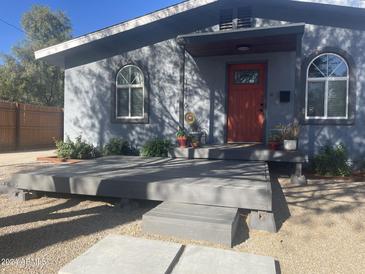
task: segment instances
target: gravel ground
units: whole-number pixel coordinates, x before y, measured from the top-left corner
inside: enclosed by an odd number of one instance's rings
[[[50,149],[46,150],[42,150],[24,151],[12,152],[4,153],[0,153],[0,167],[12,166],[17,165],[33,163],[38,162],[36,161],[37,157],[52,156],[56,155],[55,154],[55,150],[53,149]]]
[[[348,182],[328,180],[311,180],[308,186],[291,186],[286,179],[273,178],[274,205],[277,221],[281,227],[278,233],[274,234],[263,232],[244,230],[245,241],[234,247],[234,250],[275,257],[279,262],[282,273],[364,273],[365,265],[365,182]],[[81,254],[103,237],[112,233],[172,241],[186,244],[191,243],[222,248],[226,247],[200,242],[183,241],[178,239],[146,235],[141,232],[141,216],[157,203],[145,201],[139,202],[139,207],[128,209],[121,209],[117,200],[103,200],[90,197],[66,196],[45,197],[25,202],[21,202],[9,199],[6,195],[0,195],[0,273],[55,273],[64,265]],[[1,166],[0,183],[6,181],[13,172],[38,168],[40,164],[10,165],[5,169]],[[14,261],[5,261],[7,257]]]

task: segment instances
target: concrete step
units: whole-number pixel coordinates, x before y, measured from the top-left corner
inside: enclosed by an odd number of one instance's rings
[[[302,152],[298,151],[271,150],[264,146],[256,145],[244,147],[228,146],[210,146],[198,148],[174,148],[169,151],[169,157],[174,158],[197,159],[224,160],[233,160],[256,161],[283,162],[302,163],[308,160],[306,156]]]
[[[211,206],[179,203],[163,202],[155,208],[143,215],[142,227],[144,232],[148,233],[164,235],[194,240],[202,240],[226,245],[233,246],[237,230],[243,225],[243,221],[238,213],[238,208],[232,208]]]

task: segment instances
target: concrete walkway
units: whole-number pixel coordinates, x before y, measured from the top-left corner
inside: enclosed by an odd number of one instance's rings
[[[47,150],[38,150],[28,151],[14,152],[0,153],[0,167],[2,166],[6,166],[24,164],[32,163],[36,162],[37,157],[47,156],[51,156],[55,155],[55,149],[51,149]]]
[[[144,239],[118,235],[110,235],[93,246],[83,254],[62,268],[58,274],[92,274],[105,273],[112,274],[117,273],[140,274],[160,274],[165,273],[180,274],[184,273],[195,274],[231,274],[235,273],[256,274],[272,274],[276,273],[275,261],[272,257],[260,256],[244,253],[218,249],[191,245],[186,246],[175,243]]]

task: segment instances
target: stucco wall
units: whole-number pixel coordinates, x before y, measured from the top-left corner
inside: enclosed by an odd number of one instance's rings
[[[65,75],[65,135],[74,138],[80,134],[95,145],[105,143],[111,136],[119,136],[127,139],[136,145],[140,145],[150,138],[157,137],[173,138],[178,125],[178,98],[180,90],[180,68],[182,60],[180,50],[174,40],[172,39],[99,61],[67,69]],[[187,55],[185,82],[185,111],[195,112],[211,143],[221,143],[225,142],[226,124],[226,67],[228,63],[267,62],[266,118],[267,117],[266,131],[278,124],[292,121],[295,111],[303,111],[303,102],[300,110],[294,110],[293,102],[283,104],[278,101],[280,89],[294,91],[295,77],[295,52],[281,52],[251,55],[192,58]],[[300,149],[312,156],[327,141],[335,143],[343,142],[347,147],[353,160],[361,159],[365,152],[365,97],[364,93],[365,83],[365,31],[322,26],[320,16],[313,17],[316,25],[310,20],[310,13],[300,12],[285,12],[280,14],[279,10],[269,14],[263,9],[256,8],[255,11],[260,18],[256,20],[257,27],[282,24],[286,21],[307,21],[306,29],[303,39],[302,60],[315,52],[327,47],[336,48],[346,52],[354,61],[354,73],[356,80],[355,90],[356,94],[356,118],[353,125],[306,125],[301,128]],[[131,63],[139,65],[145,73],[150,105],[150,124],[111,124],[112,99],[114,74],[121,66]],[[217,26],[201,28],[205,30],[216,30]],[[334,17],[332,25],[339,25]],[[323,24],[330,24],[328,17]],[[306,91],[301,89],[299,96]]]
[[[364,95],[365,88],[365,31],[356,29],[361,27],[358,23],[354,25],[354,29],[324,26],[339,24],[339,20],[344,20],[344,18],[330,18],[326,15],[321,18],[316,17],[312,19],[306,12],[302,12],[300,16],[307,23],[302,41],[302,62],[304,63],[307,58],[317,52],[330,48],[336,51],[343,52],[350,58],[350,69],[354,76],[355,80],[355,84],[350,92],[356,93],[355,109],[355,119],[353,125],[303,125],[300,140],[300,149],[307,153],[311,157],[318,152],[321,147],[327,143],[337,144],[342,143],[346,145],[351,159],[355,165],[360,165],[363,160],[365,152],[365,129],[364,125],[365,121],[365,93]],[[270,19],[260,18],[256,18],[256,27],[287,24],[289,22]],[[301,88],[299,96],[300,100],[298,107],[300,107],[299,111],[304,112],[305,77],[301,76]],[[275,13],[276,19],[292,19],[291,21],[299,21],[295,18],[296,12],[290,16],[280,15],[280,13]],[[265,10],[259,10],[258,13],[265,15]],[[314,19],[318,24],[310,24]]]
[[[68,69],[65,74],[65,126],[64,133],[71,138],[81,135],[87,140],[98,146],[104,143],[114,136],[121,137],[131,141],[135,145],[139,145],[152,138],[157,137],[173,138],[178,126],[178,95],[181,88],[180,84],[181,51],[173,39],[96,62]],[[145,75],[145,81],[149,94],[149,124],[124,124],[111,122],[111,113],[115,110],[112,106],[113,86],[115,79],[115,73],[126,64],[135,64],[141,67]]]
[[[362,31],[311,25],[307,25],[303,40],[303,60],[317,50],[320,50],[327,47],[336,48],[346,52],[354,62],[354,66],[350,67],[354,74],[355,78],[355,86],[353,92],[356,92],[356,113],[354,125],[309,125],[303,126],[300,141],[300,148],[312,155],[322,146],[329,141],[333,143],[344,143],[348,149],[352,160],[357,162],[364,157],[365,149],[365,92],[365,33]],[[305,92],[303,88],[300,92]]]

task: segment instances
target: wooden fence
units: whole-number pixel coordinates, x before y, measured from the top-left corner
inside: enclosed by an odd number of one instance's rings
[[[63,108],[39,106],[17,103],[0,102],[0,151],[6,151],[20,149],[32,149],[52,147],[54,146],[54,138],[59,139],[63,139]]]

